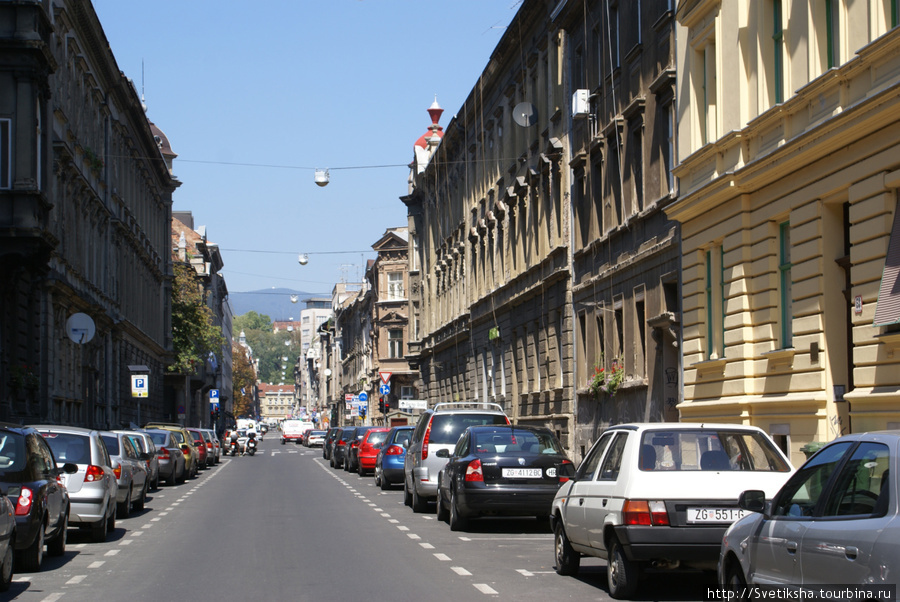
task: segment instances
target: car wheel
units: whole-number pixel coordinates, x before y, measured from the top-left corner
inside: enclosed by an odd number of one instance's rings
[[[60,529],[57,535],[51,540],[47,542],[47,551],[49,556],[64,556],[66,549],[69,515],[67,510],[65,514],[61,519]]]
[[[380,485],[381,490],[388,490],[391,488],[391,484],[386,477],[382,474],[380,480],[379,487]]]
[[[558,521],[554,534],[554,545],[556,564],[556,571],[559,575],[570,576],[577,575],[580,567],[580,555],[572,547],[567,537],[561,520]]]
[[[449,524],[451,531],[459,531],[465,529],[467,520],[461,516],[459,512],[456,490],[452,488],[451,493],[449,515]]]
[[[735,594],[736,599],[742,599],[747,597],[747,583],[738,560],[734,560],[728,565],[725,576],[725,590]]]
[[[407,479],[404,476],[404,505],[408,506],[412,506],[412,497],[409,488]]]
[[[333,456],[330,460],[330,464],[331,468],[335,468],[335,462]]]
[[[614,599],[626,599],[631,598],[637,589],[640,570],[638,564],[625,556],[623,548],[614,535],[609,540],[608,550],[607,573],[609,594]]]
[[[0,592],[8,591],[12,581],[14,572],[14,560],[13,549],[14,543],[13,539],[10,539],[6,551],[0,564]]]
[[[139,499],[134,502],[134,509],[141,511],[144,509],[145,501],[147,494],[147,487],[146,482],[139,496]]]
[[[437,516],[437,520],[443,522],[449,520],[449,513],[443,501],[443,497],[439,489],[436,502],[437,508],[436,512]]]
[[[173,467],[172,473],[167,477],[166,482],[167,485],[172,486],[176,485],[177,480],[176,475],[175,469]]]
[[[366,476],[366,470],[362,467],[361,462],[358,466],[357,471],[358,476],[362,477]]]
[[[113,511],[107,519],[106,524],[107,522],[107,533],[114,533],[116,526],[117,515],[117,511],[114,504],[113,506]],[[105,535],[104,540],[105,542]]]
[[[101,543],[106,541],[108,530],[109,519],[105,516],[91,526],[91,540],[96,543]]]
[[[44,552],[45,536],[44,532],[45,528],[43,524],[38,527],[38,532],[33,543],[27,548],[22,551],[17,557],[20,561],[22,570],[26,572],[37,572],[40,570]]]
[[[122,515],[121,518],[129,518],[131,512],[132,498],[132,493],[130,488],[126,498],[126,499],[123,503],[118,505],[117,511]]]

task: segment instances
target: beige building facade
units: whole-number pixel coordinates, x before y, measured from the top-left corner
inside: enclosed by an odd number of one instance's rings
[[[897,189],[900,185],[900,53],[897,7],[894,2],[708,1],[691,0],[677,5],[677,31],[679,198],[666,214],[682,224],[684,401],[678,406],[682,420],[715,420],[757,425],[772,434],[798,464],[803,458],[802,447],[812,441],[829,441],[843,433],[900,427],[900,367],[896,270],[886,269],[889,244],[896,239]]]

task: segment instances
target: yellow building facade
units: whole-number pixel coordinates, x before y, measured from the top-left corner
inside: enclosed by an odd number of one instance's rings
[[[895,220],[900,173],[900,33],[896,1],[791,0],[727,1],[691,0],[677,4],[678,139],[678,198],[666,214],[682,224],[683,336],[684,390],[679,409],[682,421],[712,420],[757,425],[773,435],[797,465],[804,459],[802,447],[811,442],[828,441],[844,433],[900,427],[900,306],[895,264],[900,257],[900,233]]]

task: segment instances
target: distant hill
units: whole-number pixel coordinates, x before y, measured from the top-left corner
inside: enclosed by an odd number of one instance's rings
[[[235,316],[242,315],[250,311],[254,311],[262,315],[267,315],[274,321],[286,321],[290,319],[299,320],[300,311],[306,307],[304,300],[313,297],[330,299],[330,293],[311,293],[281,288],[274,288],[247,292],[230,292],[228,298]],[[293,295],[299,300],[293,304],[291,300]]]

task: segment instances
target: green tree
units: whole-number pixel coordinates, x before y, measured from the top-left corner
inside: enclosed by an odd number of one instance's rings
[[[252,310],[233,319],[233,331],[236,333],[252,330],[271,331],[273,323],[272,319],[267,315],[258,313]]]
[[[238,333],[243,331],[248,345],[252,350],[253,356],[258,364],[258,378],[260,382],[279,383],[282,379],[281,372],[285,370],[285,382],[293,382],[293,367],[300,352],[299,331],[290,332],[286,331],[273,332],[273,324],[269,316],[250,311],[233,319],[233,332]]]
[[[221,361],[223,347],[226,342],[220,327],[215,325],[213,311],[206,305],[203,289],[193,268],[188,264],[177,262],[173,266],[175,276],[172,289],[172,322],[174,361],[168,368],[169,372],[181,374],[194,374],[211,353],[216,357],[217,361]]]
[[[256,373],[246,349],[237,343],[232,343],[232,368],[234,411],[234,416],[244,416],[250,414],[253,388],[256,383]]]

